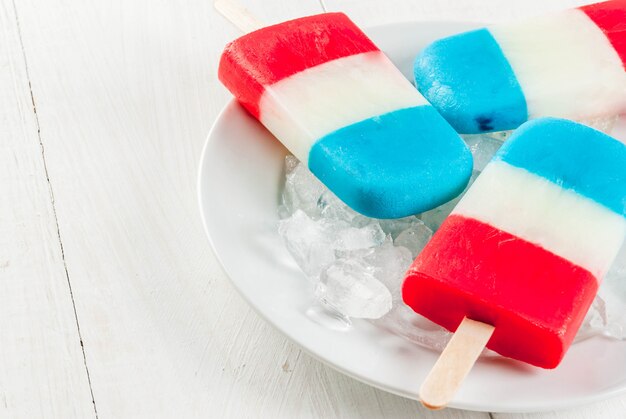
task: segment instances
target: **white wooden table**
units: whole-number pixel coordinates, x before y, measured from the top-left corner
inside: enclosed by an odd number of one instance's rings
[[[200,151],[211,124],[230,96],[216,79],[217,60],[224,44],[238,32],[212,10],[211,0],[45,0],[0,0],[0,381],[0,418],[333,418],[399,418],[430,417],[453,418],[626,418],[626,396],[566,412],[521,415],[476,413],[451,410],[436,413],[426,412],[418,403],[379,391],[342,375],[307,356],[253,313],[231,287],[204,238],[196,201],[196,172]],[[493,21],[576,5],[586,1],[422,0],[250,0],[242,2],[268,23],[327,10],[344,10],[363,26],[402,20],[432,20],[441,19]]]

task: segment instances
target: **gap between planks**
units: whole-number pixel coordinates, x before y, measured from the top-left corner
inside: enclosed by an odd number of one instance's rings
[[[96,405],[90,376],[78,317],[67,264],[66,262],[64,248],[57,213],[53,187],[50,180],[49,173],[45,156],[45,150],[41,134],[41,129],[36,107],[36,102],[34,97],[26,53],[23,41],[19,17],[15,0],[12,0],[12,6],[17,28],[20,45],[31,101],[33,108],[34,119],[36,126],[43,166],[48,188],[58,241],[62,260],[71,300],[80,345],[92,403],[93,405],[95,418],[98,419],[98,414]]]

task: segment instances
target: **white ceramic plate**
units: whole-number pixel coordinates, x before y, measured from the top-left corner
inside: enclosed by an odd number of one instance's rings
[[[363,321],[356,321],[349,330],[338,330],[326,327],[311,319],[306,313],[312,303],[312,288],[285,248],[277,232],[277,209],[283,176],[283,161],[286,151],[266,130],[232,101],[221,113],[210,134],[203,152],[199,177],[199,193],[202,217],[213,248],[235,287],[259,314],[314,357],[344,373],[381,389],[410,398],[417,398],[418,388],[437,358],[437,353],[411,343]],[[593,338],[574,345],[556,370],[546,371],[501,358],[479,360],[450,406],[469,410],[522,412],[561,409],[610,397],[626,390],[626,343],[599,338]],[[413,58],[420,49],[436,38],[470,29],[476,25],[457,23],[407,23],[377,27],[366,31],[410,79]],[[626,140],[626,123],[621,120],[616,135]]]

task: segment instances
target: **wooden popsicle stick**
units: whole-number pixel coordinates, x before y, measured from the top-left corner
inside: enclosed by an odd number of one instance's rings
[[[233,0],[215,0],[214,5],[215,9],[224,17],[244,33],[252,32],[265,26],[262,22],[255,17],[250,11]]]
[[[459,326],[422,385],[420,391],[420,398],[423,405],[428,408],[434,410],[444,408],[451,400],[467,375],[472,368],[494,331],[494,327],[487,324],[469,319],[465,317]]]

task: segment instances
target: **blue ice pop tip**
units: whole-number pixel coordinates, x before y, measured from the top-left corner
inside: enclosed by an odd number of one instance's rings
[[[563,119],[553,118],[541,118],[522,125],[505,143],[495,156],[493,160],[500,160],[533,173],[595,201],[622,216],[626,216],[626,145],[602,132],[578,123]]]
[[[495,39],[487,29],[481,29],[441,39],[431,44],[418,55],[414,64],[414,74],[417,87],[426,98],[458,132],[470,134],[514,129],[528,119],[527,104],[521,87],[509,63]]]
[[[473,163],[470,151],[455,131],[430,105],[403,109],[365,120],[338,130],[322,138],[315,143],[309,153],[309,169],[351,208],[367,216],[379,218],[398,218],[426,211],[447,202],[462,192],[469,180]]]

